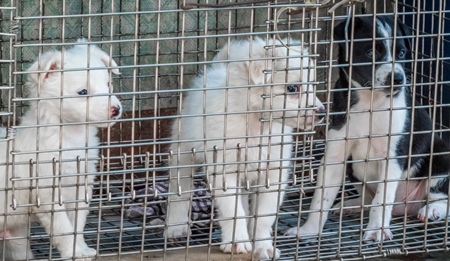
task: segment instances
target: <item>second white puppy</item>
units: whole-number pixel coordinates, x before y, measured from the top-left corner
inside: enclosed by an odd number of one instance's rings
[[[251,251],[254,245],[259,259],[278,258],[281,252],[272,245],[272,228],[278,208],[282,203],[292,158],[293,142],[291,134],[294,128],[303,129],[310,129],[320,120],[315,113],[325,111],[322,103],[315,97],[312,85],[308,83],[314,80],[314,73],[311,60],[282,46],[278,41],[274,42],[256,38],[248,41],[234,41],[220,49],[211,66],[194,80],[191,89],[184,94],[180,118],[175,120],[172,129],[172,140],[171,177],[170,191],[175,194],[171,196],[167,220],[167,237],[188,236],[188,221],[190,189],[193,175],[200,172],[208,175],[209,181],[219,216],[222,235],[222,244],[220,248],[223,252],[246,253]],[[289,43],[301,45],[297,40]]]
[[[5,256],[7,260],[20,260],[33,258],[27,237],[29,233],[30,212],[32,220],[37,220],[51,237],[51,241],[64,259],[89,260],[96,254],[96,250],[88,247],[84,240],[83,233],[90,200],[92,196],[92,184],[96,170],[99,141],[96,127],[106,127],[114,122],[108,121],[119,118],[122,112],[121,103],[115,96],[110,94],[109,73],[105,66],[118,66],[105,52],[92,44],[89,49],[85,40],[79,40],[77,45],[63,52],[51,51],[42,54],[39,60],[30,67],[27,85],[30,95],[30,108],[23,116],[15,137],[13,152],[6,142],[0,143],[0,158],[2,162],[0,170],[0,227],[1,239],[6,238],[5,242],[0,241],[0,256]],[[11,165],[11,152],[16,154]],[[77,162],[77,157],[89,159]],[[5,166],[4,160],[8,160],[9,166]],[[16,205],[17,209],[11,209],[10,205]],[[118,73],[118,69],[113,69],[112,73]]]

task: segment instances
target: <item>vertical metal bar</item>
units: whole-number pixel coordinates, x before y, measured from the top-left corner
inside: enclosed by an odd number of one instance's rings
[[[124,230],[123,232],[124,224],[124,220],[123,216],[125,215],[125,195],[126,179],[126,175],[128,167],[128,163],[127,165],[128,159],[128,155],[124,152],[122,156],[123,160],[123,168],[122,181],[121,202],[120,226],[119,229],[118,252],[118,256],[122,255],[123,240]],[[133,160],[131,157],[131,161]]]
[[[438,83],[437,79],[439,79],[439,69],[438,67],[441,60],[441,56],[440,52],[441,48],[441,44],[444,42],[444,38],[442,34],[443,16],[442,7],[443,1],[439,1],[439,5],[437,29],[436,42],[436,57],[434,57],[435,64],[434,81],[433,87],[434,93],[432,100],[431,111],[430,116],[433,124],[432,125],[431,133],[430,160],[429,164],[428,177],[427,187],[426,191],[428,195],[426,205],[430,204],[430,194],[431,190],[430,188],[432,181],[432,177],[434,149],[434,143],[436,135],[436,123],[437,105]],[[428,238],[426,236],[428,231],[427,230],[428,223],[425,221],[425,233],[424,248],[428,249],[427,240]],[[435,5],[433,0],[433,17],[436,12],[434,11]],[[433,22],[431,29],[432,33],[434,30],[434,24]],[[448,218],[445,218],[447,221],[448,223]],[[432,75],[430,75],[430,81]],[[448,209],[448,203],[447,205],[447,211]],[[431,42],[433,43],[433,38]],[[428,207],[426,211],[428,212]],[[434,46],[432,43],[431,46]],[[432,71],[429,72],[432,74]],[[425,215],[428,216],[428,213]],[[431,20],[434,21],[434,19]]]
[[[146,231],[145,226],[147,219],[147,209],[148,199],[147,195],[145,195],[143,205],[144,208],[143,213],[142,221],[141,242],[142,242],[140,248],[140,260],[142,261],[144,260],[145,242],[144,244],[145,240]],[[145,194],[147,194],[149,190],[148,191],[149,186],[148,182],[150,177],[149,173],[150,163],[150,158],[151,154],[148,152],[146,152],[144,160],[145,174],[145,179],[146,181],[144,187]],[[156,173],[157,172],[153,171],[152,187],[153,191],[153,196],[156,200],[157,196],[156,183],[156,176],[155,178]],[[156,157],[152,156],[153,160]]]
[[[132,91],[135,93],[137,90],[137,83],[136,79],[137,73],[137,66],[139,61],[138,59],[139,45],[139,41],[135,41],[133,49],[133,65],[135,66],[133,69],[133,74]],[[131,159],[130,166],[131,170],[134,170],[135,164],[134,166],[135,142],[136,121],[132,120],[131,123],[131,142],[130,146],[132,147],[130,154]],[[132,118],[135,119],[136,117],[136,110],[140,111],[142,109],[135,106],[137,105],[136,101],[136,95],[132,95],[132,112],[131,110]],[[135,17],[135,21],[134,25],[136,29],[134,36],[135,39],[139,39],[139,31],[140,17],[136,12]],[[131,188],[131,193],[132,199],[135,199],[136,193],[134,186],[134,172],[132,171],[130,172]],[[140,9],[140,1],[136,0],[135,7],[135,11],[138,12]],[[155,81],[155,90],[157,90],[157,85]],[[155,100],[156,102],[156,97]],[[156,112],[156,107],[155,110]]]
[[[102,215],[103,209],[104,203],[103,205],[104,200],[103,196],[104,192],[104,184],[105,164],[105,157],[104,155],[100,155],[99,164],[99,172],[100,177],[99,186],[99,195],[98,210],[97,227],[96,246],[96,250],[98,254],[100,249],[100,244],[102,232],[102,226],[101,228],[102,222]]]

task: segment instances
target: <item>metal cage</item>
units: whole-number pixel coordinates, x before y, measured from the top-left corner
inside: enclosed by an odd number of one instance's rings
[[[72,162],[92,160],[98,162],[96,172],[83,174],[96,177],[86,225],[83,233],[87,244],[97,250],[97,260],[248,260],[256,258],[254,254],[226,254],[219,251],[221,234],[210,188],[201,171],[196,176],[191,190],[180,192],[189,194],[192,211],[190,236],[173,240],[163,234],[169,225],[164,217],[170,204],[168,186],[171,155],[169,148],[174,141],[170,140],[171,123],[185,116],[179,114],[184,96],[189,94],[193,79],[213,65],[212,60],[221,47],[233,40],[244,40],[254,37],[260,37],[267,40],[282,37],[301,40],[308,49],[315,68],[314,94],[328,107],[332,106],[332,90],[337,78],[336,45],[331,36],[332,28],[349,17],[374,14],[393,15],[411,28],[412,56],[408,66],[416,71],[410,82],[416,86],[415,96],[435,119],[437,135],[448,141],[450,99],[448,69],[450,46],[447,30],[449,18],[447,0],[358,1],[318,0],[311,1],[283,0],[259,1],[210,0],[100,1],[42,1],[2,0],[0,5],[1,39],[0,67],[1,121],[5,130],[0,141],[6,146],[14,146],[16,129],[31,127],[18,125],[32,98],[27,98],[26,84],[29,66],[45,51],[67,49],[81,36],[98,46],[117,62],[121,74],[112,76],[114,92],[122,102],[124,114],[113,127],[100,130],[99,158],[88,159],[82,154]],[[293,134],[292,173],[286,185],[284,202],[275,215],[273,242],[281,251],[280,260],[354,260],[426,253],[437,251],[448,251],[448,220],[421,223],[415,217],[403,216],[393,218],[391,228],[395,235],[392,240],[379,243],[365,242],[361,239],[369,215],[331,215],[318,239],[311,241],[304,241],[283,235],[287,229],[297,226],[305,221],[316,182],[315,178],[326,143],[326,125],[330,122],[326,121],[311,131],[296,130]],[[58,250],[51,247],[52,237],[38,223],[31,219],[30,205],[16,205],[11,198],[6,198],[0,216],[21,215],[28,218],[30,229],[27,239],[36,259],[61,260]],[[0,160],[2,165],[13,167],[17,164],[34,165],[40,162],[14,162],[13,157],[21,151],[8,150],[10,157]],[[3,172],[0,176],[6,180],[39,180],[32,172],[12,177]],[[355,197],[357,193],[353,186],[342,184],[342,192],[337,200]],[[4,193],[18,188],[0,187]],[[51,202],[39,202],[39,204],[60,204],[56,199]],[[4,232],[0,244],[9,240]],[[25,190],[36,191],[36,185],[32,185]],[[0,223],[0,233],[5,228],[7,224]],[[193,151],[183,151],[182,153],[200,153]],[[36,150],[36,156],[45,152]],[[81,195],[76,200],[84,201]]]

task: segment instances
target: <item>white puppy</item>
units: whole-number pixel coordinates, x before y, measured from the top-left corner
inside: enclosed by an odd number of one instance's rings
[[[171,181],[170,191],[175,194],[170,197],[167,237],[188,236],[189,198],[193,175],[199,172],[208,175],[208,183],[213,189],[213,195],[219,216],[222,235],[222,244],[220,248],[223,252],[246,253],[251,251],[253,246],[260,259],[279,257],[280,251],[274,248],[272,242],[272,228],[278,208],[282,203],[292,158],[293,142],[291,134],[294,128],[309,129],[320,120],[315,112],[323,112],[324,108],[321,102],[315,97],[313,86],[309,83],[315,79],[311,61],[308,57],[287,49],[279,43],[256,38],[249,41],[234,41],[220,49],[211,66],[193,81],[192,87],[188,93],[183,93],[183,101],[180,118],[175,120],[172,129],[172,136]],[[289,43],[301,45],[297,40]]]
[[[0,143],[1,176],[0,185],[0,231],[2,238],[6,238],[6,249],[0,249],[0,257],[4,254],[7,260],[33,258],[28,241],[30,220],[37,220],[52,237],[51,242],[59,251],[63,258],[79,257],[79,260],[89,260],[97,251],[87,246],[82,233],[84,228],[89,204],[92,194],[92,183],[95,175],[99,141],[96,127],[106,127],[114,123],[109,121],[119,118],[122,112],[120,101],[110,93],[110,76],[105,66],[118,66],[105,52],[93,45],[87,46],[84,40],[78,40],[79,45],[63,52],[52,51],[42,54],[41,58],[30,67],[27,85],[31,98],[38,98],[30,102],[30,109],[24,114],[18,127],[12,148],[7,146],[7,142]],[[5,166],[5,161],[14,165]],[[118,69],[113,69],[113,73],[118,73]],[[77,163],[77,156],[82,159]],[[5,243],[0,240],[0,247]],[[30,219],[27,213],[31,213]]]

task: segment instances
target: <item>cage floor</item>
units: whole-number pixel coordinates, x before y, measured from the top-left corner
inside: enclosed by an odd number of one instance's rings
[[[361,239],[368,221],[368,214],[364,213],[363,219],[360,215],[348,216],[330,215],[320,238],[307,241],[301,241],[283,235],[289,228],[297,226],[300,200],[302,197],[302,210],[308,210],[311,199],[312,190],[305,187],[306,195],[300,195],[298,186],[287,188],[284,202],[277,217],[275,244],[281,251],[281,260],[357,260],[373,258],[379,260],[383,257],[399,256],[448,250],[448,225],[446,221],[423,223],[413,217],[393,217],[391,224],[391,230],[394,234],[393,240],[380,243],[363,242]],[[112,182],[111,189],[113,195],[112,200],[107,202],[99,200],[95,195],[90,207],[91,211],[86,224],[85,233],[86,242],[91,247],[96,248],[102,257],[112,257],[142,254],[137,260],[141,260],[142,256],[156,254],[158,258],[150,260],[161,260],[165,257],[169,260],[200,260],[183,256],[177,259],[170,258],[170,253],[176,251],[190,253],[197,251],[201,248],[207,248],[207,252],[203,260],[250,260],[237,255],[232,256],[222,253],[220,258],[208,259],[210,252],[208,247],[212,246],[212,250],[218,253],[220,242],[220,230],[216,222],[210,227],[209,220],[194,221],[191,230],[191,235],[189,239],[180,239],[176,242],[165,242],[162,223],[145,223],[142,218],[130,219],[126,217],[125,212],[128,197],[123,192],[122,182],[118,183]],[[59,255],[57,251],[49,248],[49,238],[40,226],[33,226],[32,231],[32,249],[37,259],[45,259],[51,258],[58,259]],[[313,148],[307,148],[314,160],[296,165],[296,176],[299,184],[307,184],[309,179],[308,175],[316,172],[325,146],[320,143]],[[348,198],[357,196],[355,189],[347,186],[344,195]],[[302,214],[300,223],[305,223],[308,214]],[[144,179],[139,183],[146,183]]]
[[[298,192],[288,192],[287,198],[280,212],[277,224],[277,232],[276,243],[282,254],[280,260],[330,260],[337,259],[353,260],[382,257],[401,254],[401,255],[424,252],[444,250],[450,244],[446,242],[448,236],[445,222],[438,222],[428,223],[426,230],[423,223],[412,217],[403,222],[403,217],[393,219],[391,229],[394,234],[393,240],[384,242],[380,244],[362,242],[360,239],[362,234],[360,216],[343,216],[341,222],[338,215],[331,215],[326,225],[320,240],[311,240],[307,242],[295,240],[291,237],[282,236],[288,228],[297,226],[298,200]],[[150,253],[161,252],[176,249],[186,249],[186,241],[181,240],[174,244],[170,242],[166,246],[161,228],[154,228],[150,225],[145,226],[141,220],[131,220],[124,217],[120,208],[110,207],[105,203],[100,211],[92,211],[89,215],[85,231],[85,237],[88,245],[94,248],[98,247],[100,255],[123,255],[143,252]],[[55,258],[59,256],[54,248],[50,254],[48,237],[40,227],[36,226],[32,230],[32,248],[37,258]],[[197,228],[193,228],[193,235],[189,241],[190,247],[208,246],[210,242],[217,249],[220,241],[220,232],[217,226],[213,233],[209,236],[209,229],[203,231]],[[91,205],[95,209],[100,209],[98,203]],[[367,224],[367,218],[363,218],[363,225]],[[301,217],[303,223],[306,219],[306,215]],[[308,204],[304,204],[302,209],[307,209]],[[305,198],[306,203],[311,198]]]

